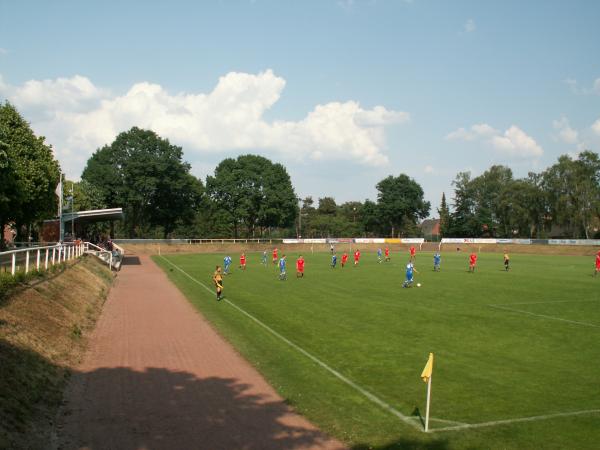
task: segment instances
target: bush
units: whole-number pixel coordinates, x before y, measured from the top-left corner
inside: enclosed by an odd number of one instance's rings
[[[11,289],[13,289],[18,283],[16,279],[11,274],[0,273],[0,301],[6,297]]]

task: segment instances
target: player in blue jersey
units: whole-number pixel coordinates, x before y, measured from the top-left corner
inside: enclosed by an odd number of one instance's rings
[[[378,263],[382,263],[382,249],[380,248],[378,248],[377,253]]]
[[[434,263],[434,271],[440,271],[441,257],[440,253],[438,252],[437,251],[434,255],[433,259]]]
[[[224,258],[224,274],[227,275],[229,274],[229,269],[231,265],[232,261],[232,259],[229,255],[225,257]]]
[[[262,255],[261,264],[262,264],[266,266],[267,264],[267,252],[268,251],[264,250]]]
[[[279,267],[280,271],[279,278],[281,280],[285,280],[287,279],[286,268],[286,258],[285,254],[283,254],[279,261]]]
[[[331,258],[331,266],[332,268],[336,268],[337,260],[337,255],[334,253]]]
[[[406,267],[406,279],[401,287],[406,288],[411,287],[414,280],[414,273],[418,273],[411,261],[409,262]]]

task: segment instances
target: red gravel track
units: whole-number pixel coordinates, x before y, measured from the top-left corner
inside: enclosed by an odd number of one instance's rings
[[[91,338],[89,350],[71,381],[65,407],[59,420],[59,431],[55,446],[64,449],[301,449],[342,449],[344,445],[327,437],[304,418],[293,412],[250,364],[213,330],[207,322],[187,301],[148,256],[129,256],[112,289],[96,328]]]

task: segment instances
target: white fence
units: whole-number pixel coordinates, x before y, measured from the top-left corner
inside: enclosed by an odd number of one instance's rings
[[[50,246],[25,248],[0,253],[0,266],[4,272],[9,272],[14,276],[16,272],[22,270],[26,273],[32,270],[46,270],[50,267],[60,263],[80,257],[86,251],[87,243],[67,243]]]
[[[600,239],[527,239],[477,238],[442,238],[439,244],[508,244],[529,245],[533,244],[538,245],[566,245],[589,246],[600,246]]]

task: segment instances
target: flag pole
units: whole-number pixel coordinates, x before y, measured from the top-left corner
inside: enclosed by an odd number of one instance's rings
[[[61,244],[63,243],[64,239],[64,233],[63,210],[63,175],[64,174],[60,173],[59,190],[59,240]]]
[[[425,426],[425,432],[428,432],[429,424],[429,417],[430,403],[431,387],[432,379],[432,375],[430,375],[428,380],[427,391],[426,411]]]

